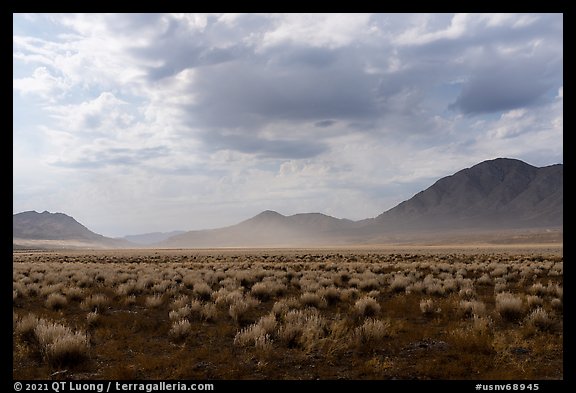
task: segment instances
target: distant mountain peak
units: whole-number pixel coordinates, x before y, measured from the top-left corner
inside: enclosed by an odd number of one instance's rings
[[[562,165],[538,168],[520,160],[507,158],[498,158],[485,161],[440,179],[427,189],[418,193],[408,200],[385,212],[376,218],[380,226],[399,229],[481,228],[534,227],[562,225],[563,198]]]
[[[271,210],[266,210],[249,219],[249,220],[256,221],[263,221],[274,220],[283,219],[287,217],[275,211]]]
[[[256,215],[259,216],[263,216],[261,217],[270,216],[278,216],[285,217],[285,216],[275,211],[271,210],[266,210]]]
[[[98,247],[105,246],[117,247],[120,246],[124,247],[129,246],[128,242],[116,239],[111,239],[95,233],[91,231],[72,217],[62,213],[53,213],[46,211],[39,213],[35,211],[28,211],[19,213],[13,215],[13,239],[18,239],[24,243],[28,243],[36,241],[62,242],[68,242],[68,244],[81,244],[85,247],[93,245]]]

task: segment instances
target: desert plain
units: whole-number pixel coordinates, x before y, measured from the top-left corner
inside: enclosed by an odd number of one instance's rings
[[[424,379],[527,379],[563,379],[563,257],[561,244],[459,244],[451,245],[412,245],[295,249],[242,249],[22,250],[13,252],[13,378],[18,379],[198,379],[202,380],[287,379]]]

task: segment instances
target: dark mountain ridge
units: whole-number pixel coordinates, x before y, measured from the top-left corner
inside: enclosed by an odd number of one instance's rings
[[[452,229],[465,228],[488,229],[558,226],[563,225],[563,165],[560,164],[539,168],[515,159],[500,158],[480,163],[439,180],[430,187],[375,218],[370,224],[383,230],[408,229]]]
[[[109,238],[91,231],[73,218],[63,213],[51,213],[47,211],[40,213],[33,211],[27,211],[13,215],[13,244],[26,248],[31,247],[49,248],[56,244],[59,248],[68,246],[73,247],[87,247],[91,246],[100,247],[130,247],[134,245],[126,240]]]

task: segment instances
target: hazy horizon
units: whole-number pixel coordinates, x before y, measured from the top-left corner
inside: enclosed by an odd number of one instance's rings
[[[67,213],[96,233],[111,237],[178,230],[209,229],[237,224],[267,209],[286,215],[317,212],[339,218],[357,220],[374,217],[432,185],[438,179],[481,162],[499,157],[516,158],[538,167],[563,163],[563,14],[291,14],[13,14],[13,214],[29,210]]]

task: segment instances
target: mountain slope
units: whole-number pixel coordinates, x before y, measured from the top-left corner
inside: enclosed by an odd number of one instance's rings
[[[410,199],[383,213],[369,223],[370,227],[378,227],[382,230],[447,229],[470,228],[508,228],[562,226],[563,206],[563,165],[556,165],[540,168],[535,167],[519,160],[501,158],[493,160],[485,161],[470,168],[464,169],[451,176],[444,177],[425,190],[418,193]]]
[[[16,247],[39,247],[44,248],[59,247],[129,247],[134,245],[126,240],[108,238],[98,234],[94,233],[71,217],[62,213],[51,213],[47,211],[40,213],[33,211],[27,211],[13,215],[13,245]]]
[[[318,213],[298,214],[290,216],[285,216],[273,211],[268,210],[236,225],[224,228],[209,230],[192,231],[170,238],[158,245],[164,247],[242,247],[318,245],[333,243],[338,237],[338,231],[344,231],[352,228],[354,223],[349,220],[339,219]]]

